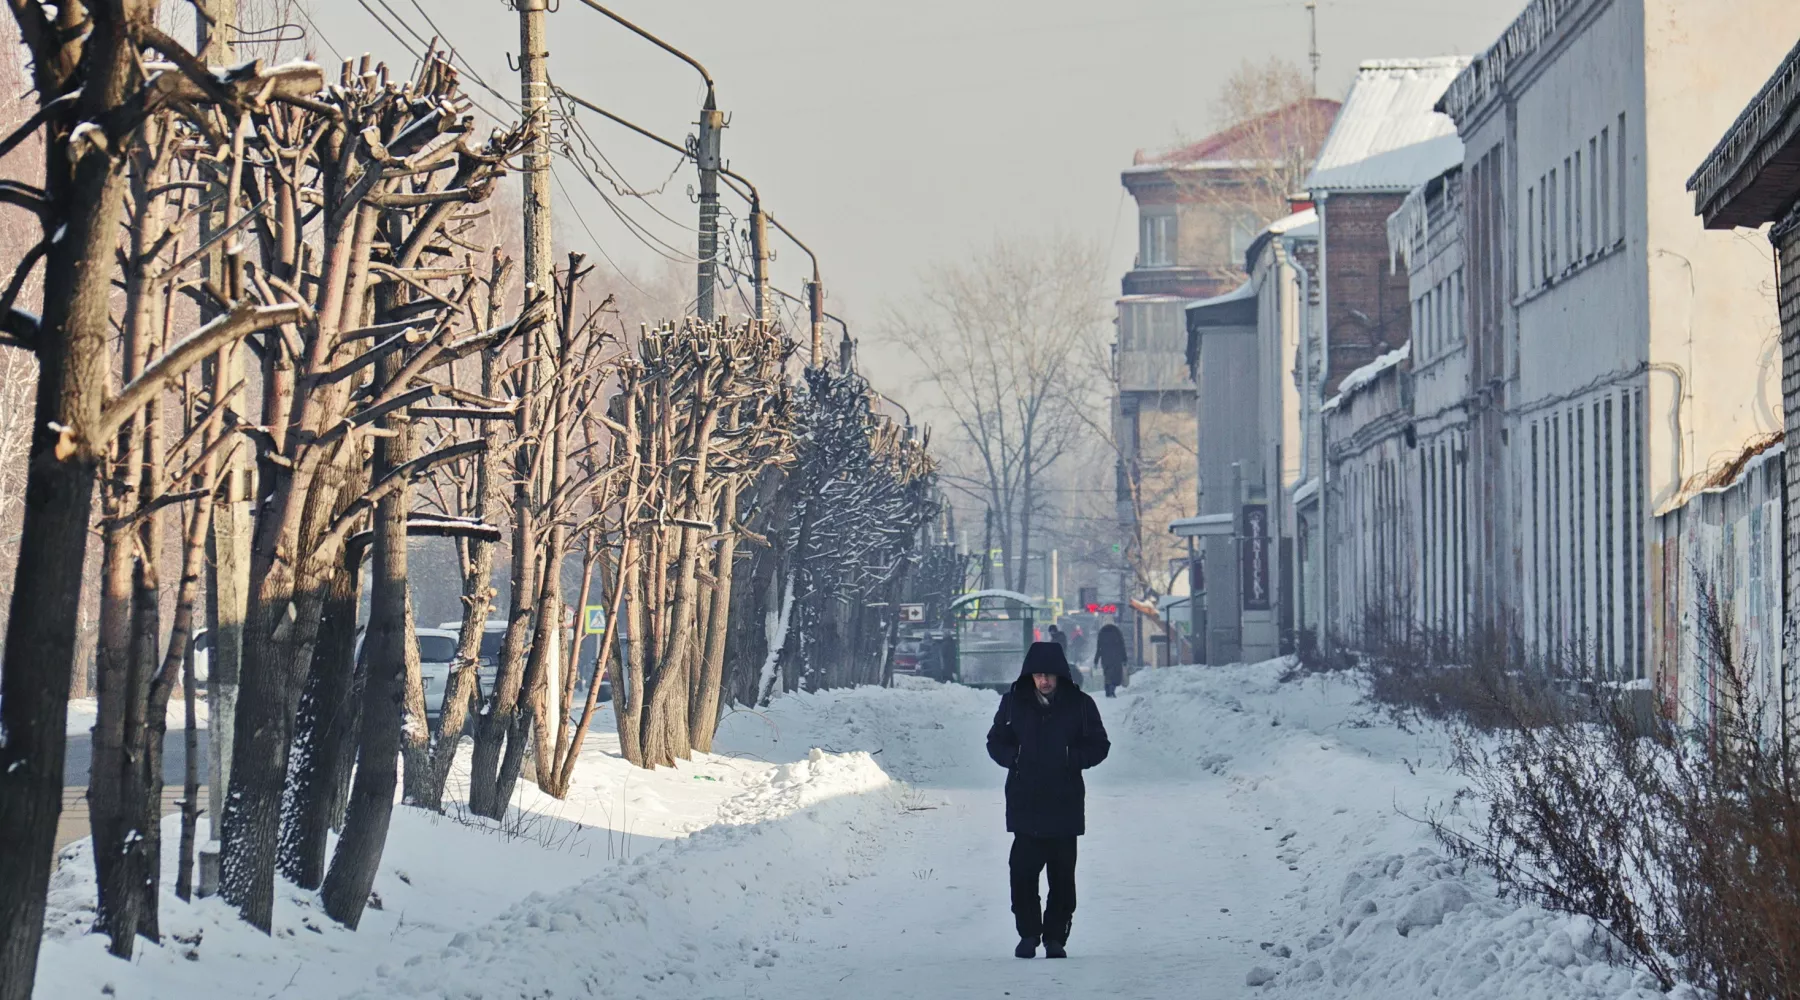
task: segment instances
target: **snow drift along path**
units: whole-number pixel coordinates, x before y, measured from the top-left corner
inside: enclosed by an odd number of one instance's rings
[[[218,899],[183,905],[165,891],[163,946],[143,945],[130,965],[105,957],[103,940],[90,934],[93,878],[85,841],[67,851],[52,894],[52,925],[37,980],[39,996],[206,1000],[258,996],[517,1000],[598,996],[657,1000],[963,997],[1199,998],[1234,997],[1520,1000],[1650,1000],[1643,980],[1608,963],[1604,938],[1587,923],[1496,900],[1490,882],[1445,863],[1413,816],[1454,796],[1441,733],[1400,730],[1361,705],[1353,678],[1281,683],[1279,663],[1243,667],[1167,669],[1140,674],[1118,700],[1099,700],[1114,745],[1110,760],[1088,774],[1088,830],[1080,845],[1079,902],[1067,961],[1017,961],[1008,902],[1000,770],[981,747],[996,701],[991,693],[925,683],[781,697],[766,711],[729,714],[712,755],[647,775],[619,761],[611,733],[597,734],[566,804],[524,789],[503,827],[400,809],[375,888],[383,902],[354,934],[322,918],[314,895],[283,884],[272,938],[248,931]]]

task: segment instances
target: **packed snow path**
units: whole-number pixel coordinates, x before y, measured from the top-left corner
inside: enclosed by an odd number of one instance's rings
[[[792,929],[797,943],[755,981],[705,996],[765,997],[986,998],[1043,996],[1208,998],[1240,995],[1266,929],[1268,894],[1298,880],[1274,856],[1276,836],[1261,820],[1229,804],[1226,780],[1133,737],[1125,718],[1137,694],[1129,690],[1099,703],[1113,730],[1113,750],[1107,762],[1088,772],[1088,835],[1081,839],[1077,870],[1078,904],[1067,960],[1023,962],[1010,956],[1017,939],[1009,909],[1007,859],[1011,838],[1004,830],[1001,787],[1006,773],[989,761],[983,748],[994,698],[958,699],[956,712],[938,720],[944,727],[882,751],[883,767],[912,786],[911,807],[865,876],[838,888],[829,908]]]
[[[172,852],[165,856],[162,945],[141,942],[132,963],[112,959],[91,929],[94,893],[90,842],[69,846],[55,877],[37,995],[152,1000],[237,997],[474,1000],[571,1000],[585,996],[674,1000],[1057,997],[1194,1000],[1233,997],[1507,1000],[1651,1000],[1645,979],[1610,963],[1606,938],[1588,922],[1497,899],[1490,881],[1447,861],[1415,816],[1450,804],[1460,784],[1446,769],[1446,735],[1434,727],[1403,727],[1363,702],[1354,675],[1284,681],[1282,664],[1148,671],[1102,709],[1113,744],[1111,758],[1088,774],[1088,831],[1080,843],[1079,900],[1067,960],[1012,958],[1001,770],[987,759],[982,743],[996,703],[993,693],[926,683],[779,697],[767,710],[732,712],[722,725],[716,753],[648,774],[620,760],[611,733],[595,733],[566,802],[522,786],[505,823],[399,808],[363,926],[351,933],[323,917],[316,894],[280,885],[272,937],[249,930],[221,900],[176,901]]]

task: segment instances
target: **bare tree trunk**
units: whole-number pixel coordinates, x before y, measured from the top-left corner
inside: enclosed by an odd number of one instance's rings
[[[357,620],[360,602],[361,567],[346,560],[334,575],[327,591],[317,647],[297,718],[293,763],[284,810],[280,862],[281,873],[302,889],[318,889],[325,875],[328,833],[335,823],[340,788],[346,786],[355,760],[363,691],[357,683]]]
[[[469,808],[474,814],[498,819],[505,811],[507,800],[498,795],[509,735],[515,731],[525,671],[526,644],[533,618],[530,602],[536,591],[535,571],[538,560],[538,542],[532,510],[533,463],[529,448],[522,443],[531,425],[532,408],[529,395],[522,395],[515,430],[521,442],[514,455],[514,481],[512,563],[508,626],[503,638],[495,684],[479,718],[471,762]]]
[[[416,620],[410,595],[405,606],[405,629],[409,640],[405,645],[406,658],[403,664],[401,705],[402,719],[403,801],[414,806],[422,798],[429,798],[431,786],[431,768],[430,764],[431,732],[424,695],[420,662],[416,642]]]
[[[417,655],[410,623],[407,572],[407,524],[412,492],[404,483],[381,499],[376,509],[371,611],[367,638],[369,667],[366,705],[358,763],[345,824],[321,891],[326,914],[353,930],[358,926],[380,864],[394,804],[398,756],[401,751],[404,685],[408,657]],[[411,459],[410,420],[396,414],[385,419],[392,436],[377,441],[375,481]],[[380,384],[389,384],[401,368],[398,354],[382,360]]]
[[[144,823],[147,867],[140,932],[150,940],[160,940],[159,905],[161,865],[161,805],[164,786],[163,750],[167,727],[167,710],[177,679],[181,679],[188,694],[188,716],[185,796],[182,811],[181,855],[177,872],[190,872],[193,830],[197,817],[197,748],[192,727],[191,645],[203,572],[205,546],[211,515],[210,498],[196,503],[183,538],[181,574],[178,582],[171,633],[162,661],[150,686],[146,718]],[[186,899],[186,887],[178,874],[177,894]]]
[[[693,698],[689,724],[695,750],[710,753],[719,713],[724,676],[724,659],[732,596],[736,547],[737,485],[729,482],[721,492],[719,526],[721,533],[714,576],[712,610],[709,618],[703,665],[697,695]]]
[[[495,593],[492,584],[494,545],[483,538],[470,538],[463,585],[463,617],[457,653],[447,684],[436,736],[430,755],[430,777],[414,804],[441,812],[444,790],[477,694],[480,652]],[[495,484],[500,474],[502,422],[486,421],[483,426],[484,451],[476,458],[475,506],[472,515],[481,523],[489,523],[497,509]],[[488,327],[497,327],[509,264],[494,250],[488,288]],[[500,396],[499,378],[493,352],[482,352],[482,394],[491,399]]]
[[[628,623],[622,653],[620,684],[615,684],[613,698],[616,727],[623,755],[634,765],[645,766],[641,736],[644,715],[643,706],[646,686],[644,681],[645,659],[643,652],[648,617],[644,612],[645,594],[643,590],[642,556],[632,550],[629,536],[621,546],[617,572],[622,580],[619,589],[628,605],[625,616]],[[620,637],[612,636],[608,642],[617,646]]]

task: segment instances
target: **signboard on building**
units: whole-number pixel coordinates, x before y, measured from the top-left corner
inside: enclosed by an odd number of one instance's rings
[[[1272,609],[1272,577],[1270,569],[1271,551],[1268,521],[1268,509],[1266,504],[1247,504],[1242,506],[1239,542],[1240,550],[1240,586],[1241,608],[1245,611],[1267,611]]]
[[[925,605],[921,603],[904,603],[899,605],[900,611],[900,621],[908,623],[923,623],[925,619]]]

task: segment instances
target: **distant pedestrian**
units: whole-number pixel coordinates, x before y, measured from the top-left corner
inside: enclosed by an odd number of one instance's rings
[[[1116,689],[1124,684],[1124,671],[1127,655],[1123,634],[1115,623],[1109,622],[1100,629],[1096,638],[1096,651],[1095,662],[1103,669],[1106,697],[1115,697]]]
[[[1068,646],[1068,637],[1060,628],[1057,624],[1053,623],[1049,626],[1046,640],[1064,648],[1066,657]]]
[[[1040,641],[1029,648],[1018,680],[1003,696],[986,740],[989,757],[1009,771],[1005,786],[1007,830],[1015,836],[1009,860],[1012,908],[1020,941],[1014,952],[1019,958],[1034,958],[1041,938],[1047,958],[1063,958],[1076,906],[1075,873],[1078,837],[1085,833],[1085,784],[1081,772],[1104,761],[1111,747],[1095,702],[1074,681],[1061,645]],[[1048,868],[1049,895],[1040,910],[1039,877]]]

